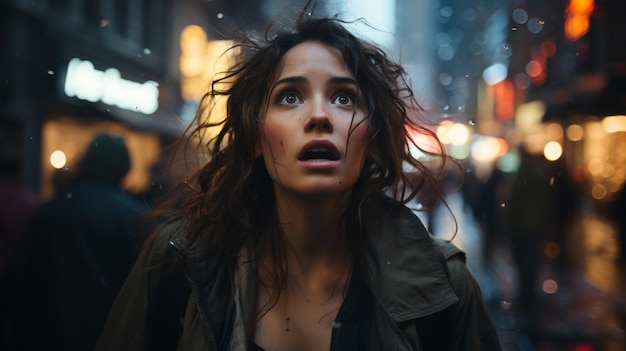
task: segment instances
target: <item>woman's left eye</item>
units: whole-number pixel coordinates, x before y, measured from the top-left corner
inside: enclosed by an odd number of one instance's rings
[[[336,103],[342,105],[348,105],[350,106],[354,104],[354,100],[351,94],[337,94],[333,99],[333,103]]]

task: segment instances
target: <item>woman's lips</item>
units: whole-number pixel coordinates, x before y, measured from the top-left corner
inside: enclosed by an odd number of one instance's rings
[[[336,161],[340,159],[340,155],[338,150],[333,143],[327,140],[314,140],[309,142],[303,147],[298,155],[298,160],[302,161],[317,160],[325,160]]]
[[[336,167],[340,161],[340,155],[338,150],[333,143],[327,140],[314,140],[309,142],[303,147],[298,155],[298,161],[300,165],[308,169],[319,170],[327,169]]]

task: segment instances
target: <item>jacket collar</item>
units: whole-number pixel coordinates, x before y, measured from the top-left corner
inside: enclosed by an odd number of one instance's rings
[[[386,313],[397,323],[425,316],[442,310],[458,301],[448,279],[445,264],[445,257],[437,248],[429,233],[414,213],[405,206],[387,198],[374,201],[370,201],[364,209],[365,228],[369,242],[366,257],[370,286],[376,299]],[[198,240],[190,244],[185,244],[185,230],[181,226],[172,237],[171,244],[182,256],[187,265],[192,293],[198,306],[201,318],[209,332],[209,339],[217,347],[221,347],[220,341],[231,339],[231,349],[233,342],[246,342],[247,338],[245,325],[254,309],[256,282],[254,276],[253,264],[245,259],[246,255],[242,251],[239,268],[231,278],[222,265],[209,257]],[[220,325],[228,325],[224,319],[229,313],[233,319],[229,321],[235,324],[233,339],[227,336],[228,331],[216,328],[217,321],[225,321]],[[208,301],[223,301],[223,303],[208,303]],[[224,298],[231,295],[230,300]]]
[[[365,226],[370,242],[367,259],[372,291],[384,309],[394,321],[401,322],[435,313],[457,302],[458,298],[451,287],[446,270],[445,259],[435,245],[433,239],[416,215],[408,207],[386,198],[371,202],[364,210]]]

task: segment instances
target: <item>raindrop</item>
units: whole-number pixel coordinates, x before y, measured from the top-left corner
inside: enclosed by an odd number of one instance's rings
[[[49,75],[53,75],[56,73],[52,70],[48,70],[47,73]]]
[[[149,55],[151,54],[151,50],[148,48],[144,48],[143,51],[144,54]]]
[[[107,108],[106,111],[110,113],[111,112],[110,108]]]
[[[509,45],[505,44],[503,44],[502,47],[502,51],[506,51],[505,52],[509,50],[510,50],[510,49]]]
[[[517,27],[512,27],[511,30],[513,31],[517,31]]]
[[[453,9],[449,6],[443,6],[439,11],[441,16],[446,17],[451,17],[453,13]]]
[[[389,261],[387,261],[386,264],[389,265],[392,263]]]
[[[533,18],[527,22],[528,29],[531,33],[536,34],[542,31],[545,21],[538,18]]]
[[[447,86],[451,84],[453,80],[450,74],[449,74],[445,72],[441,72],[439,76],[439,83],[442,85]]]
[[[527,22],[528,20],[528,15],[526,11],[520,8],[516,8],[512,13],[512,17],[514,21],[518,24],[523,24]]]
[[[332,326],[334,328],[341,328],[342,326],[343,325],[339,322],[333,321]]]
[[[72,194],[71,193],[67,193],[67,197],[69,200],[72,196]]]
[[[502,208],[505,208],[506,207],[506,203],[504,202],[500,204],[501,209]]]
[[[224,16],[224,14],[220,12],[221,13],[217,13],[217,19],[222,19]]]
[[[444,61],[449,61],[453,58],[455,54],[454,49],[452,46],[440,46],[437,51],[438,55],[439,58]]]
[[[465,78],[470,78],[471,75],[469,74],[465,74]]]
[[[501,302],[501,308],[504,310],[509,310],[511,307],[511,302],[509,301],[504,300],[502,301]]]
[[[106,19],[101,19],[100,22],[100,27],[103,28],[108,27],[110,24],[110,20]]]

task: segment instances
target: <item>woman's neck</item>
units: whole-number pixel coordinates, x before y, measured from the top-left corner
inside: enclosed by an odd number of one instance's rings
[[[344,266],[349,258],[349,252],[346,243],[344,216],[349,200],[349,195],[338,198],[331,198],[318,199],[291,197],[277,197],[277,209],[281,233],[284,237],[285,250],[288,261],[292,269],[298,269],[300,274],[306,275],[317,268],[330,269]]]

